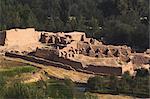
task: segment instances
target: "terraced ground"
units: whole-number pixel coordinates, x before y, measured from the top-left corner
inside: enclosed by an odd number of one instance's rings
[[[22,99],[35,99],[34,98],[38,99],[42,99],[46,93],[52,97],[56,97],[54,99],[58,97],[64,97],[63,99],[67,99],[65,97],[70,97],[74,96],[71,94],[73,94],[71,90],[72,90],[63,80],[59,80],[51,78],[47,79],[49,78],[46,76],[44,71],[45,69],[46,68],[42,69],[37,68],[38,66],[37,67],[27,63],[23,63],[22,61],[17,61],[8,59],[5,57],[0,57],[0,99],[2,98],[7,99],[19,97],[16,99],[21,99],[23,98],[21,97],[26,97]],[[46,85],[44,84],[47,83],[48,85],[47,90],[49,90],[45,93],[44,88],[40,88]],[[84,97],[84,93],[83,92],[79,94],[81,95],[76,95],[79,97]],[[41,81],[46,81],[44,82]],[[19,81],[19,85],[18,83]],[[93,97],[95,97],[94,95]],[[58,95],[59,94],[61,95]],[[36,98],[37,97],[39,98]]]
[[[71,71],[73,70],[68,70],[60,68],[59,68],[52,66],[47,66],[40,64],[27,61],[22,59],[16,58],[3,57],[5,60],[10,61],[14,61],[16,63],[21,63],[19,62],[23,63],[39,68],[40,68],[41,71],[46,72],[49,77],[55,77],[53,78],[63,79],[67,78],[72,80],[74,82],[86,83],[89,78],[89,77],[93,77],[95,75],[90,74],[86,74],[81,72]]]
[[[25,61],[21,59],[7,58],[9,57],[0,56],[0,82],[4,77],[7,81],[7,86],[9,86],[16,82],[16,81],[20,81],[24,83],[31,83],[36,82],[42,79],[42,80],[49,81],[50,87],[53,91],[50,94],[52,94],[56,95],[57,94],[53,93],[54,90],[54,92],[61,89],[61,91],[65,90],[63,91],[65,92],[60,92],[69,96],[70,96],[66,91],[70,89],[64,89],[62,89],[67,86],[64,86],[64,82],[59,81],[52,78],[48,79],[47,75],[48,76],[56,78],[63,79],[64,79],[68,78],[75,82],[77,82],[86,83],[89,77],[95,76],[94,75],[82,73],[80,72],[66,70],[61,68],[57,68],[50,66],[46,66],[38,64]],[[86,92],[86,93],[83,94],[86,95],[86,99],[132,99],[132,97],[120,95],[116,95],[100,94],[95,94]],[[46,75],[45,76],[45,71],[48,74]],[[2,83],[2,82],[0,83],[1,85]],[[82,93],[81,96],[83,95]],[[62,87],[63,85],[64,87]],[[54,95],[53,97],[55,97]]]
[[[8,60],[6,58],[2,57],[0,57],[0,77],[1,77],[5,78],[4,77],[8,80],[10,81],[19,80],[26,83],[31,82],[35,82],[41,79],[45,79],[44,78],[42,74],[39,69],[28,64],[20,62]]]

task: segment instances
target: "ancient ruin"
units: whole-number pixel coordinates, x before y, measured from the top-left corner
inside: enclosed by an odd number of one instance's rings
[[[39,46],[40,42],[39,44],[40,32],[34,30],[36,29],[32,28],[28,28],[26,29],[14,29],[3,31],[0,32],[0,47],[1,45],[0,49],[3,49],[4,51],[8,50],[6,51],[10,50],[21,51],[27,50],[26,51],[30,50],[31,51],[38,46]]]
[[[86,38],[86,37],[85,33],[81,32],[72,32],[68,33],[60,32],[56,33],[35,31],[35,29],[16,29],[8,30],[4,32],[0,33],[0,46],[1,44],[0,51],[3,47],[3,51],[5,51],[9,52],[8,57],[12,52],[14,58],[14,53],[18,55],[25,56],[29,55],[34,57],[41,58],[47,61],[52,62],[50,61],[55,62],[64,65],[60,67],[67,66],[69,66],[75,70],[87,73],[99,74],[108,75],[120,75],[128,70],[130,74],[134,74],[135,72],[134,70],[138,68],[145,68],[149,69],[150,65],[150,56],[148,52],[140,54],[135,52],[129,47],[125,46],[121,46],[105,45],[102,42],[92,38]]]

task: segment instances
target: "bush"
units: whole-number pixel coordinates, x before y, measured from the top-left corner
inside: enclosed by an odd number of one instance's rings
[[[104,77],[106,78],[98,76],[90,78],[89,79],[87,85],[87,87],[88,91],[101,93],[122,94],[128,94],[139,97],[148,98],[149,96],[149,80],[150,76],[149,75],[145,76],[142,76],[148,73],[144,70],[144,71],[145,72],[139,73],[143,75],[133,77],[129,75],[129,73],[127,72],[121,76],[123,77],[121,78],[120,78],[113,76],[106,77],[106,76]]]

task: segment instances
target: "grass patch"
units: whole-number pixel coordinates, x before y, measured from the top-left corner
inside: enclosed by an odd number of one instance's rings
[[[28,73],[37,71],[37,68],[36,68],[32,66],[25,66],[21,67],[15,67],[7,69],[2,69],[0,72],[0,76],[11,77],[16,76],[14,75],[18,75],[24,73]]]

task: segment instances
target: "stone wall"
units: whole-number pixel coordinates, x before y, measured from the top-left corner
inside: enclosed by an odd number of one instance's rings
[[[5,51],[3,52],[12,51],[25,52],[23,51],[30,52],[35,51],[37,47],[41,47],[42,46],[40,42],[39,41],[41,33],[41,32],[34,31],[36,30],[33,28],[28,28],[26,29],[13,29],[2,31],[0,34],[0,45],[2,45],[0,49],[0,51]]]
[[[86,38],[85,33],[81,32],[72,32],[68,33],[65,33],[65,37],[67,35],[71,36],[71,39],[77,41],[81,41],[85,39]]]
[[[17,45],[20,46],[27,45],[39,42],[39,37],[40,39],[39,35],[40,36],[38,32],[36,32],[34,28],[28,28],[26,29],[14,29],[8,30],[6,31],[6,35],[5,44],[8,46],[13,46]]]
[[[1,31],[0,34],[0,45],[4,46],[5,44],[6,32],[5,31]]]
[[[57,57],[57,58],[51,60],[57,62],[58,62],[69,65],[70,66],[76,70],[79,69],[83,69],[82,63],[80,62],[73,61],[68,59],[65,59],[61,57]]]
[[[49,60],[56,62],[59,62],[70,66],[75,69],[80,69],[78,68],[83,69],[83,67],[81,63],[79,62],[74,61],[67,59],[65,59],[61,57],[59,57],[57,50],[53,50],[43,49],[37,49],[35,55],[37,57],[43,58]]]
[[[33,62],[40,64],[42,64],[48,66],[52,66],[62,68],[69,70],[73,70],[72,67],[68,66],[70,65],[65,65],[61,63],[47,60],[35,57],[34,56],[22,55],[14,53],[6,52],[5,55],[6,56],[14,58],[20,58],[28,61]]]
[[[122,68],[120,67],[104,66],[100,66],[88,65],[88,66],[85,70],[93,72],[96,74],[101,74],[114,75],[118,75],[118,76],[122,75]]]
[[[56,60],[54,59],[57,58],[59,54],[58,51],[59,50],[53,49],[55,50],[49,49],[41,49],[37,48],[36,51],[35,56],[38,57],[51,60],[52,59]]]
[[[58,58],[58,60],[53,61],[40,58],[34,57],[35,56],[22,55],[14,53],[6,52],[5,55],[6,56],[14,58],[20,58],[28,61],[37,63],[42,64],[46,66],[52,66],[60,68],[63,68],[69,70],[75,70],[81,72],[92,74],[110,75],[116,75],[120,76],[122,74],[122,70],[121,67],[115,67],[117,68],[106,66],[98,66],[90,65],[86,68],[84,68],[81,66],[82,64],[78,62],[73,61],[66,59]]]
[[[52,61],[64,64],[64,65],[68,65],[72,67],[74,69],[78,71],[82,71],[83,72],[96,74],[111,75],[121,75],[122,73],[122,67],[114,66],[100,66],[96,65],[98,66],[93,65],[89,65],[85,66],[87,67],[83,66],[82,62],[79,62],[65,58],[61,57],[58,56],[56,52],[57,52],[56,50],[42,49],[37,49],[36,53],[35,54],[36,57],[38,57]]]
[[[134,67],[132,63],[133,62],[131,62],[127,63],[127,64],[122,66],[122,73],[126,72],[127,70],[132,76],[134,73]]]
[[[131,61],[132,61],[132,63],[137,65],[148,64],[150,65],[150,57],[147,57],[143,55],[134,55]]]

